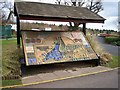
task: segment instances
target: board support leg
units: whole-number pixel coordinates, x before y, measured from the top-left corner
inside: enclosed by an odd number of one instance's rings
[[[96,58],[96,64],[95,62],[96,66],[98,66],[100,65],[100,57],[99,55],[97,60]]]

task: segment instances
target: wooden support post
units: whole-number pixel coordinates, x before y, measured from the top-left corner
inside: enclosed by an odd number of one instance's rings
[[[16,19],[17,19],[17,48],[20,48],[20,23],[18,15]]]
[[[95,66],[97,66],[101,65],[100,62],[100,56],[96,55],[98,56],[98,59],[95,60]]]
[[[85,36],[86,34],[86,23],[83,23],[83,32]]]

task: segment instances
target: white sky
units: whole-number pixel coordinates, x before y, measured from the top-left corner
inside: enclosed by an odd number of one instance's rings
[[[99,13],[97,13],[106,19],[104,24],[100,23],[97,23],[87,24],[87,28],[91,28],[102,29],[107,29],[111,30],[111,29],[119,31],[118,30],[118,1],[120,1],[120,0],[102,0],[103,4],[103,6],[104,10]],[[40,2],[47,3],[51,3],[55,4],[56,0],[14,0],[18,2],[19,1],[25,1]],[[50,23],[58,25],[61,24],[69,24],[66,22],[51,22],[47,21],[44,23]],[[13,0],[6,0],[9,1],[15,1]],[[65,1],[65,0],[61,0],[61,1]],[[0,0],[0,1],[4,1],[2,0]],[[70,1],[68,0],[66,0],[66,1]]]

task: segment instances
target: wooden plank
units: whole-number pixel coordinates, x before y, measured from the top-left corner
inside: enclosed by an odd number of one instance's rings
[[[28,65],[28,60],[26,52],[26,48],[24,44],[25,43],[24,40],[24,35],[22,33],[22,39],[23,47],[25,58],[26,65]]]
[[[49,21],[54,21],[67,22],[72,22],[85,23],[104,23],[104,21],[103,20],[99,20],[95,19],[97,20],[89,19],[79,19],[75,18],[77,19],[73,18],[65,18],[55,17],[51,17],[37,16],[23,15],[19,15],[20,19],[23,20],[36,20]]]

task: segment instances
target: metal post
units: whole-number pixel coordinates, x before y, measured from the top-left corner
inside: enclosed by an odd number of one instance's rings
[[[86,23],[83,23],[83,32],[85,36],[86,34]]]
[[[20,48],[20,23],[18,15],[17,18],[17,48]]]

